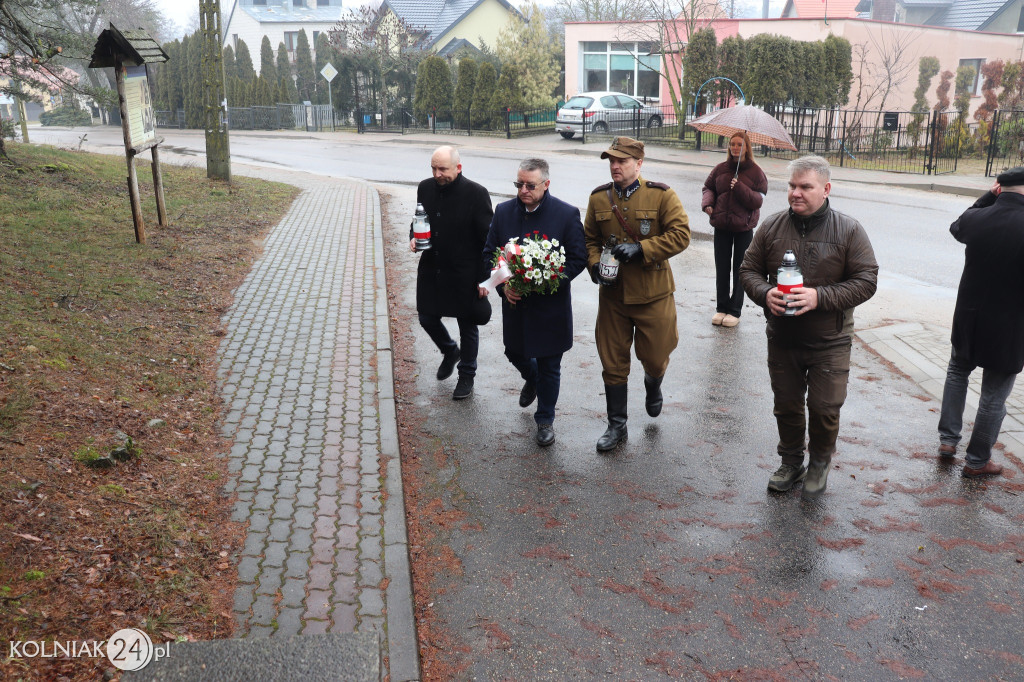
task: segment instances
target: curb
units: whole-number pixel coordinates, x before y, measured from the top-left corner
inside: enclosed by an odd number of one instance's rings
[[[393,361],[384,256],[384,245],[379,192],[370,186],[376,198],[374,205],[374,236],[373,240],[376,293],[376,346],[378,397],[378,417],[380,433],[380,456],[386,459],[385,489],[388,496],[383,515],[384,559],[386,574],[390,579],[385,591],[387,634],[390,678],[392,682],[407,682],[420,679],[420,672],[405,507],[394,388]]]

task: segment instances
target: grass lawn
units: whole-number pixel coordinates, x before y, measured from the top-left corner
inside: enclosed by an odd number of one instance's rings
[[[215,381],[216,351],[232,295],[259,254],[263,237],[282,217],[299,190],[290,186],[239,178],[228,184],[206,179],[204,168],[163,167],[169,226],[158,227],[148,161],[138,163],[148,244],[135,244],[123,158],[8,143],[10,163],[0,159],[0,599],[0,629],[10,641],[102,641],[125,626],[144,628],[154,641],[224,638],[232,633],[231,600],[236,577],[234,555],[245,528],[230,521],[231,501],[223,492],[229,444],[219,437],[218,421],[222,408]],[[96,679],[112,667],[106,659],[3,659],[4,677],[33,679]]]

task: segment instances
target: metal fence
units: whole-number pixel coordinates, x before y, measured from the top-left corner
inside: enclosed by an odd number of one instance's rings
[[[227,124],[229,129],[242,130],[270,130],[293,129],[312,131],[334,130],[340,123],[329,105],[278,104],[274,106],[232,107],[227,108]],[[154,111],[157,128],[188,128],[185,111],[180,109],[176,112],[166,111]]]
[[[359,108],[340,114],[327,105],[278,104],[274,107],[228,108],[228,127],[241,130],[301,129],[313,131],[353,128],[362,133],[410,131],[460,135],[483,135],[509,138],[558,132],[565,138],[584,140],[626,135],[639,139],[695,148],[724,147],[725,138],[709,133],[698,134],[671,105],[645,105],[639,109],[577,109],[559,119],[558,107],[529,110],[436,109],[418,113],[408,108],[370,109]],[[907,173],[936,174],[954,173],[962,154],[982,152],[976,133],[958,111],[846,111],[835,109],[785,108],[775,114],[795,142],[798,152],[764,150],[766,154],[781,158],[790,158],[809,153],[820,154],[837,166]],[[991,128],[986,174],[1024,162],[1024,111],[996,111]],[[159,127],[186,127],[184,112],[155,111]]]
[[[511,138],[553,132],[556,108],[547,108],[528,110],[513,110],[509,108],[496,110],[450,109],[432,109],[428,112],[417,115],[413,110],[405,108],[383,110],[356,110],[353,115],[359,132],[400,132],[413,131],[465,135],[481,135]]]
[[[185,111],[180,109],[175,112],[171,111],[154,111],[157,128],[174,128],[183,129],[186,127],[185,122]]]
[[[563,110],[561,118],[556,119],[556,129],[564,138],[571,139],[578,137],[583,142],[593,138],[608,138],[620,135],[625,135],[641,140],[652,140],[656,139],[685,141],[688,136],[696,144],[696,132],[693,128],[680,127],[680,118],[672,105],[646,105],[641,109],[604,109],[598,108],[575,110]]]
[[[943,174],[954,172],[971,136],[963,117],[958,111],[929,111],[911,112],[889,111],[850,111],[800,108],[780,111],[776,115],[794,141],[799,151],[771,150],[770,155],[779,158],[794,158],[803,154],[814,153],[825,157],[838,166],[906,173]]]
[[[989,139],[987,147],[985,176],[989,177],[996,176],[1003,171],[1016,166],[1024,165],[1024,111],[1018,110],[995,110],[989,130]]]

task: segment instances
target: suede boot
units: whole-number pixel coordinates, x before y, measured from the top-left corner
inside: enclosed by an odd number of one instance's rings
[[[596,447],[599,452],[604,452],[612,449],[619,445],[627,436],[627,403],[628,387],[625,383],[621,385],[605,385],[608,420],[608,428],[598,441]]]
[[[664,377],[655,378],[645,373],[644,378],[644,382],[646,393],[645,407],[649,416],[656,417],[660,415],[663,404],[663,399],[660,387]]]

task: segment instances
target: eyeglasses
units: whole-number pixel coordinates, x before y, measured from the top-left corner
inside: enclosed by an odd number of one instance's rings
[[[530,183],[517,181],[513,181],[513,185],[515,186],[517,190],[521,190],[524,187],[530,191],[533,191],[544,184],[543,182],[539,185],[534,183]]]

